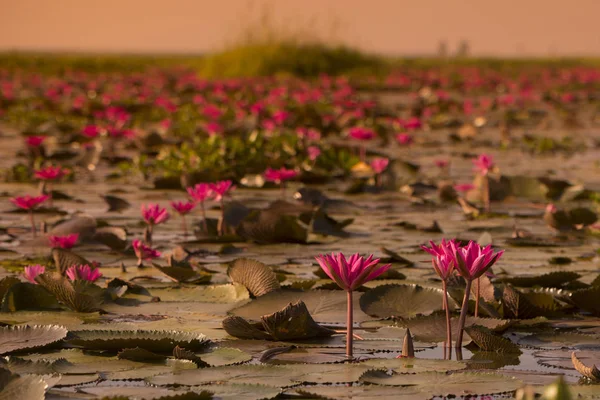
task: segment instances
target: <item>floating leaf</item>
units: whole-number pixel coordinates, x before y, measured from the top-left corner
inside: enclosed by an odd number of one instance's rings
[[[544,316],[550,316],[554,314],[557,308],[556,302],[551,295],[544,293],[537,293],[537,299],[527,296],[508,285],[504,289],[502,301],[505,318],[524,319],[529,319]],[[535,305],[533,301],[537,303]]]
[[[64,249],[60,248],[52,248],[52,256],[54,260],[55,265],[60,274],[64,275],[67,269],[74,265],[92,265],[88,260],[69,250]]]
[[[198,271],[194,269],[189,267],[175,266],[163,266],[153,263],[152,265],[157,269],[177,282],[188,283],[195,283],[197,284],[210,282],[212,274],[200,270]]]
[[[108,226],[104,227],[98,228],[93,236],[93,240],[103,244],[110,248],[112,250],[119,251],[124,251],[128,244],[127,239],[127,232],[123,228],[117,227]]]
[[[318,325],[311,316],[304,302],[298,301],[299,302],[289,304],[283,309],[272,314],[261,317],[262,324],[266,332],[270,334],[273,339],[283,341],[287,340],[306,339],[317,337],[327,337],[332,335],[336,332]]]
[[[521,351],[517,345],[506,339],[493,334],[492,331],[487,328],[477,325],[473,325],[465,328],[465,332],[470,336],[473,341],[481,350],[489,352],[506,353],[512,353],[521,354]]]
[[[401,324],[409,328],[416,339],[423,342],[442,342],[446,340],[446,324],[445,315],[438,313],[433,315],[420,317],[400,322]],[[474,325],[481,325],[493,330],[500,330],[505,328],[509,325],[510,321],[490,318],[483,318],[467,317],[465,325],[467,327]],[[452,332],[457,332],[458,328],[458,318],[451,318],[451,322]],[[470,341],[470,337],[466,334],[463,340]]]
[[[36,375],[31,375],[27,376],[22,376],[14,377],[6,382],[0,389],[0,400],[45,400],[45,393],[48,386],[47,382],[45,381],[43,377]]]
[[[390,369],[398,373],[412,373],[410,374],[426,372],[445,372],[465,369],[467,365],[461,361],[433,359],[409,358],[402,358],[380,359],[374,358],[361,362],[361,365],[369,366],[378,369],[383,368]]]
[[[85,241],[92,238],[97,228],[97,221],[92,215],[78,215],[53,227],[48,233],[50,236],[64,236],[77,233],[81,242]]]
[[[124,349],[117,354],[117,357],[120,359],[129,360],[138,362],[157,363],[163,362],[165,360],[165,356],[157,354],[145,349],[138,347],[134,348],[128,348]]]
[[[537,276],[520,276],[500,279],[502,282],[509,283],[515,286],[522,287],[531,287],[536,286],[558,288],[562,287],[571,282],[581,277],[580,274],[570,271],[555,271]]]
[[[186,389],[170,389],[153,387],[149,386],[141,387],[137,386],[133,387],[121,386],[110,387],[102,386],[90,387],[79,388],[80,392],[97,396],[104,399],[129,399],[129,398],[145,400],[208,400],[212,399],[212,393],[208,391],[200,392],[193,392]]]
[[[406,319],[413,318],[419,315],[428,315],[434,312],[442,309],[442,291],[435,289],[424,288],[418,285],[389,284],[375,287],[364,293],[360,300],[360,307],[366,313],[374,317],[385,318],[393,317]]]
[[[209,364],[196,355],[191,351],[185,349],[177,346],[173,350],[173,358],[180,360],[187,360],[192,362],[198,366],[198,368],[204,368],[209,367]]]
[[[521,345],[542,349],[565,348],[584,349],[588,347],[596,347],[600,346],[600,336],[582,334],[578,333],[554,333],[542,334],[544,333],[530,335],[522,338],[517,342]]]
[[[1,310],[3,312],[9,312],[13,313],[22,310],[38,310],[47,309],[54,310],[62,308],[53,295],[39,285],[34,285],[30,283],[19,282],[11,286],[3,296]]]
[[[300,225],[296,216],[288,215],[284,215],[272,210],[254,210],[241,222],[236,232],[244,238],[261,244],[278,243],[306,243],[307,233],[306,228]]]
[[[241,317],[237,316],[228,316],[222,323],[223,327],[228,334],[237,338],[244,339],[248,339],[267,340],[271,339],[271,335],[265,332],[257,327],[258,325],[262,328],[261,324],[252,324]]]
[[[417,385],[424,395],[429,397],[436,396],[459,396],[493,394],[506,393],[513,392],[522,386],[522,381],[499,375],[479,373],[456,373],[448,375],[436,372],[426,372],[418,374],[395,374],[389,375],[383,371],[375,370],[366,372],[361,378],[361,381],[379,385],[402,386],[408,386]]]
[[[582,363],[576,356],[576,352],[572,352],[572,361],[573,365],[578,372],[587,378],[593,381],[600,382],[600,369],[599,371],[595,364],[589,367]]]
[[[230,311],[234,315],[239,316],[252,321],[259,321],[264,314],[278,311],[285,307],[290,303],[300,301],[304,302],[310,314],[315,321],[319,323],[346,323],[346,314],[347,300],[346,292],[338,290],[329,291],[323,290],[315,290],[308,292],[299,292],[284,290],[269,293]],[[354,318],[355,322],[360,323],[370,318],[359,308],[358,304],[361,293],[354,292]]]
[[[171,353],[174,348],[178,346],[194,350],[201,350],[208,346],[210,342],[204,335],[190,332],[138,330],[123,330],[119,331],[99,330],[88,330],[71,332],[72,337],[69,338],[68,342],[73,345],[88,349],[101,350],[119,350],[137,347],[154,352],[163,353]]]
[[[600,299],[600,286],[593,286],[586,289],[578,290],[572,293],[570,297],[571,301],[576,304],[580,308],[590,312],[595,315],[600,316],[600,301],[597,300]]]
[[[223,285],[197,286],[193,287],[169,287],[158,289],[152,289],[152,295],[159,297],[161,301],[176,302],[185,302],[220,303],[227,304],[241,302],[250,299],[248,290],[242,284],[225,284]]]
[[[258,261],[244,258],[241,258],[234,261],[229,267],[227,272],[229,277],[233,283],[238,283],[246,287],[253,296],[258,297],[275,290],[280,289],[280,285],[275,274],[270,267]]]
[[[78,281],[72,283],[64,277],[58,274],[44,273],[36,277],[36,281],[45,289],[53,295],[61,303],[73,311],[84,313],[98,311],[101,303],[103,294],[102,290],[94,284],[82,281]]]
[[[216,349],[209,353],[202,354],[202,359],[211,366],[220,366],[241,364],[250,361],[253,357],[249,354],[241,350],[236,348],[225,347],[221,347]]]
[[[196,386],[191,389],[196,390],[206,390],[214,394],[215,398],[226,400],[261,400],[274,398],[280,394],[280,389],[275,387],[265,385],[257,384],[221,383],[223,384],[219,384]]]
[[[102,197],[108,206],[108,212],[121,212],[131,207],[131,204],[126,200],[117,196],[111,195],[102,195]]]
[[[0,327],[0,354],[5,354],[26,349],[31,349],[44,347],[62,340],[67,336],[67,329],[63,327],[54,325],[34,325],[32,326]]]

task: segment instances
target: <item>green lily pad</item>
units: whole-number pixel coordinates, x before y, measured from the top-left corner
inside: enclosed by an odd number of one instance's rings
[[[72,283],[63,276],[56,273],[44,273],[36,277],[36,282],[53,295],[61,303],[73,311],[78,312],[85,313],[98,311],[103,298],[103,291],[97,286],[91,283],[80,280]]]
[[[476,345],[482,350],[487,352],[508,353],[521,354],[521,351],[517,345],[502,337],[493,334],[493,332],[487,328],[477,325],[473,325],[465,328],[465,331],[471,338]]]
[[[564,333],[545,333],[535,334],[523,337],[518,342],[520,345],[543,349],[566,348],[576,349],[595,348],[600,347],[600,336],[596,335],[590,335],[566,332]]]
[[[41,348],[58,342],[64,339],[68,332],[66,328],[55,325],[34,325],[31,326],[0,327],[0,354],[6,354],[17,351]]]
[[[235,365],[244,363],[250,361],[253,357],[249,354],[243,351],[236,348],[226,347],[221,347],[216,349],[209,353],[202,354],[202,360],[209,364],[211,366],[218,366]]]
[[[465,369],[467,366],[463,361],[433,359],[407,358],[376,359],[374,358],[360,363],[364,365],[379,369],[383,368],[390,369],[397,373],[408,373],[413,374],[425,372],[445,372]]]
[[[600,301],[597,300],[600,299],[600,286],[594,286],[589,288],[575,291],[571,294],[570,298],[578,307],[582,309],[590,312],[595,315],[600,316]]]
[[[172,302],[182,302],[195,301],[205,303],[235,303],[247,300],[250,298],[248,290],[243,285],[237,284],[227,284],[223,285],[215,285],[188,287],[170,287],[151,290],[152,295],[160,298],[163,302],[167,301]]]
[[[102,350],[109,350],[118,351],[123,349],[139,347],[143,349],[158,353],[165,352],[171,353],[175,346],[185,347],[191,350],[202,350],[208,346],[210,342],[204,335],[190,332],[168,331],[159,331],[131,330],[127,331],[93,330],[70,332],[69,344],[87,349]]]
[[[280,394],[281,390],[272,386],[256,384],[221,383],[223,384],[218,384],[195,386],[190,389],[196,391],[206,390],[214,394],[217,398],[225,400],[262,400],[274,398]]]
[[[230,311],[231,314],[244,318],[251,321],[259,321],[263,315],[276,312],[284,308],[290,303],[299,301],[303,301],[313,319],[318,323],[345,323],[346,319],[347,299],[346,292],[338,290],[329,291],[323,290],[315,290],[308,292],[300,292],[284,290],[271,292],[256,299],[248,303]],[[370,318],[361,310],[357,303],[362,293],[354,292],[354,321],[358,323]]]
[[[143,400],[208,400],[213,398],[211,392],[207,391],[199,392],[195,392],[184,389],[170,389],[147,386],[141,387],[137,386],[133,387],[121,386],[98,386],[94,387],[86,387],[78,389],[83,393],[91,394],[104,399],[124,399],[133,398]]]
[[[445,315],[438,313],[433,315],[420,317],[400,322],[401,324],[409,328],[415,339],[421,341],[438,343],[446,340],[446,324]],[[500,330],[508,327],[511,321],[491,318],[483,318],[467,317],[465,327],[476,325],[481,325],[493,330]],[[453,340],[457,340],[455,333],[458,329],[458,318],[454,317],[451,320],[451,327],[453,335]],[[467,333],[463,338],[463,344],[471,340]]]
[[[373,384],[393,386],[418,386],[425,396],[450,396],[487,395],[513,392],[522,386],[522,381],[499,375],[480,373],[455,373],[448,375],[443,373],[433,372],[426,372],[418,374],[394,374],[390,375],[383,371],[377,370],[367,371],[361,378],[361,381]]]
[[[365,313],[374,317],[385,318],[393,317],[396,318],[408,319],[413,318],[419,315],[428,315],[442,308],[443,294],[442,290],[425,288],[418,285],[389,284],[375,287],[364,293],[360,300],[360,304],[361,308]],[[450,306],[455,307],[454,302]]]
[[[48,387],[47,383],[43,377],[37,375],[19,376],[14,376],[6,378],[5,373],[2,373],[0,380],[2,384],[0,387],[0,400],[45,400],[45,393]]]

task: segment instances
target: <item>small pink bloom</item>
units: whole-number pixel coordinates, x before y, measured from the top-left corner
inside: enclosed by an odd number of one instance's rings
[[[434,161],[435,164],[438,168],[443,169],[447,168],[449,165],[451,163],[447,160],[446,160],[439,159]]]
[[[347,291],[353,291],[365,283],[376,278],[388,270],[392,264],[385,264],[378,267],[379,259],[374,260],[372,255],[365,259],[357,253],[352,255],[348,260],[341,252],[337,255],[333,253],[330,255],[319,255],[316,259],[323,271],[341,288]]]
[[[389,163],[389,159],[387,158],[375,158],[370,162],[371,167],[376,174],[381,174],[388,167]]]
[[[22,209],[28,210],[32,210],[36,208],[51,197],[49,195],[45,195],[37,196],[33,197],[29,195],[24,195],[26,196],[21,196],[9,199],[16,206]]]
[[[551,203],[547,205],[545,209],[547,213],[552,213],[552,214],[557,212],[558,210],[558,208],[553,204]]]
[[[211,121],[206,124],[205,127],[207,133],[212,136],[213,135],[219,134],[223,132],[223,128],[222,125],[217,122]]]
[[[101,133],[101,129],[96,125],[88,125],[83,128],[82,133],[86,137],[91,139],[95,138]]]
[[[38,284],[35,280],[35,278],[39,275],[44,273],[45,271],[45,266],[37,265],[31,265],[24,268],[23,277],[33,284]]]
[[[149,260],[157,258],[161,256],[160,252],[144,244],[139,240],[135,239],[137,240],[133,240],[132,245],[135,253],[139,260]]]
[[[413,139],[411,135],[407,133],[399,133],[395,136],[397,141],[397,142],[402,145],[410,145],[413,141]]]
[[[431,247],[421,246],[422,249],[432,255],[432,264],[434,269],[440,278],[445,281],[450,277],[455,267],[455,256],[454,247],[456,243],[454,239],[449,241],[442,239],[440,245],[436,245],[432,240],[429,243]]]
[[[121,129],[112,127],[108,129],[108,133],[110,137],[112,137],[116,139],[123,138],[131,139],[135,137],[137,133],[133,130],[129,129]]]
[[[296,132],[299,138],[304,139],[311,141],[316,141],[320,140],[321,136],[320,132],[315,129],[311,128],[307,128],[301,127],[296,129]]]
[[[152,225],[157,225],[167,221],[170,216],[166,208],[162,208],[159,204],[153,204],[147,205],[143,204],[141,208],[142,215],[147,224]]]
[[[422,127],[422,123],[419,119],[415,117],[412,117],[402,123],[404,129],[410,130],[414,130],[418,129]]]
[[[475,170],[483,175],[486,175],[494,166],[494,161],[492,156],[487,154],[481,154],[475,159],[473,159],[474,168]]]
[[[58,166],[54,167],[55,166],[47,166],[47,167],[40,169],[34,171],[35,177],[41,180],[57,180],[63,177],[70,172],[68,169],[64,169]]]
[[[86,264],[87,265],[74,265],[68,268],[65,273],[71,281],[81,280],[90,282],[94,282],[98,280],[102,275],[98,269]]]
[[[321,153],[321,149],[317,146],[309,146],[307,149],[308,158],[312,161],[314,161],[318,158]]]
[[[361,127],[354,127],[349,130],[349,136],[354,139],[364,141],[372,140],[376,136],[374,131],[373,130]]]
[[[217,181],[219,182],[209,184],[209,186],[215,201],[220,201],[231,191],[235,189],[235,186],[233,185],[231,180],[226,180],[222,181]]]
[[[46,140],[46,136],[27,136],[25,140],[27,146],[32,147],[37,147],[41,146],[44,141]]]
[[[192,187],[187,187],[187,191],[189,195],[195,202],[199,202],[201,203],[211,196],[211,189],[209,183],[199,183]]]
[[[216,120],[216,119],[220,118],[223,113],[223,111],[217,106],[212,104],[208,104],[203,108],[202,112],[204,116],[210,119]]]
[[[172,201],[170,204],[173,209],[178,213],[181,215],[185,215],[189,213],[192,209],[193,210],[196,204],[195,202]]]
[[[284,123],[287,119],[289,117],[290,113],[284,110],[278,110],[272,113],[272,119],[276,125],[283,125]]]
[[[267,168],[263,175],[266,180],[269,181],[279,183],[289,180],[294,179],[298,175],[296,171],[283,167],[278,170]]]
[[[74,247],[79,237],[79,233],[75,233],[64,236],[49,236],[48,238],[51,248],[57,248],[70,249]]]
[[[471,240],[466,246],[461,247],[455,242],[450,244],[452,247],[455,254],[455,266],[460,276],[471,281],[478,278],[485,273],[500,259],[504,252],[503,250],[502,250],[495,254],[490,244],[489,246],[483,247]]]
[[[472,190],[476,188],[475,187],[473,184],[465,183],[467,184],[458,184],[454,185],[454,189],[459,192],[467,192]]]

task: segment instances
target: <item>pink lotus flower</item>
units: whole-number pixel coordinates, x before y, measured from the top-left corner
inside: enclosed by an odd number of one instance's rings
[[[379,259],[373,260],[373,254],[365,259],[357,253],[353,255],[347,260],[341,252],[337,255],[332,253],[331,255],[319,255],[316,259],[323,271],[341,288],[347,292],[347,325],[346,348],[346,354],[348,358],[352,358],[353,350],[353,297],[352,292],[367,282],[376,278],[388,270],[392,266],[389,264],[379,266]]]
[[[267,168],[263,175],[266,180],[271,182],[280,183],[289,180],[293,179],[299,174],[294,170],[284,168],[286,167],[282,167],[277,170],[275,169]]]
[[[362,127],[354,127],[349,130],[349,136],[354,139],[364,141],[372,140],[376,136],[374,131],[373,130]]]
[[[208,228],[206,219],[206,215],[204,203],[206,199],[212,195],[212,191],[209,183],[200,183],[192,187],[187,187],[187,192],[194,202],[199,203],[201,207],[201,212],[203,219],[203,225],[205,232],[208,232]]]
[[[375,158],[370,162],[371,167],[376,174],[380,174],[385,171],[389,164],[389,159],[387,158]]]
[[[456,268],[459,274],[466,280],[474,280],[478,278],[491,268],[494,264],[503,255],[504,251],[500,251],[495,254],[490,244],[486,247],[482,247],[474,241],[470,241],[466,246],[460,247],[454,242],[452,244],[456,259]]]
[[[352,255],[348,260],[342,253],[336,254],[332,253],[331,255],[319,255],[316,259],[323,271],[344,290],[351,292],[365,283],[374,279],[388,270],[392,264],[386,264],[378,267],[379,259],[373,260],[373,254],[366,259],[357,253]]]
[[[138,265],[142,265],[141,264],[143,260],[151,260],[157,258],[161,256],[160,252],[144,244],[139,240],[132,240],[132,246],[136,255],[138,259]]]
[[[413,139],[411,135],[407,133],[399,133],[395,136],[397,141],[397,142],[402,145],[410,145],[413,141]]]
[[[46,140],[47,136],[30,136],[26,137],[25,141],[28,147],[31,147],[36,148],[42,145],[42,143]]]
[[[272,119],[276,125],[283,125],[287,119],[290,115],[290,113],[284,110],[278,110],[272,113]]]
[[[421,129],[422,125],[421,121],[417,118],[416,117],[412,117],[405,121],[404,121],[403,125],[405,129],[412,130]]]
[[[425,251],[432,255],[432,264],[434,269],[440,278],[445,282],[451,276],[455,268],[455,248],[457,245],[455,240],[447,241],[443,238],[439,246],[432,241],[429,242],[431,247],[429,248],[423,245],[420,247]]]
[[[166,208],[162,208],[159,204],[155,204],[145,205],[145,204],[141,206],[141,210],[143,218],[148,225],[157,225],[166,222],[170,216]]]
[[[108,132],[109,136],[115,139],[120,139],[122,138],[131,139],[135,138],[136,134],[137,133],[133,130],[129,129],[121,129],[113,127],[112,127],[108,129]]]
[[[24,268],[23,277],[33,284],[38,284],[35,280],[35,278],[39,275],[44,273],[45,271],[45,266],[39,265],[31,265]]]
[[[193,210],[196,204],[195,202],[172,201],[170,204],[173,209],[178,213],[181,215],[185,215],[189,213],[192,209]]]
[[[490,170],[494,168],[494,161],[492,156],[487,154],[481,154],[475,159],[473,159],[474,169],[483,175],[487,175]]]
[[[559,210],[558,209],[554,204],[551,203],[546,206],[545,211],[548,213],[554,214],[555,213]]]
[[[79,237],[79,233],[75,233],[64,236],[49,236],[48,238],[51,248],[57,248],[70,249],[74,247]]]
[[[468,192],[474,189],[475,189],[475,187],[474,185],[469,183],[464,183],[466,184],[458,184],[454,185],[454,189],[459,192]]]
[[[215,201],[221,201],[231,191],[235,189],[235,187],[230,180],[217,181],[219,182],[209,184],[210,190]]]
[[[310,146],[307,148],[307,152],[309,160],[314,161],[319,157],[321,153],[321,149],[317,146]]]
[[[311,128],[300,127],[296,129],[296,133],[298,137],[304,140],[311,141],[316,141],[320,140],[321,136],[320,132],[315,129]]]
[[[74,265],[68,268],[65,273],[68,278],[72,281],[81,280],[90,282],[94,282],[98,280],[103,275],[98,269],[86,264],[87,265]]]
[[[447,168],[450,164],[451,163],[447,160],[437,159],[439,160],[435,160],[434,162],[437,168],[443,169]]]
[[[92,139],[97,137],[101,132],[101,128],[95,125],[86,125],[82,130],[82,135],[86,136],[88,138]]]
[[[40,169],[34,171],[35,177],[41,180],[45,180],[49,181],[54,180],[58,180],[66,175],[70,172],[68,169],[64,169],[58,166],[54,167],[55,166],[47,166],[47,167]]]
[[[471,240],[466,246],[460,247],[456,242],[451,243],[455,256],[455,266],[459,275],[465,279],[467,284],[465,289],[459,322],[459,330],[456,345],[462,347],[462,340],[468,309],[468,302],[471,290],[472,282],[477,279],[477,292],[475,310],[475,315],[478,315],[480,292],[479,278],[496,263],[500,259],[504,252],[504,250],[494,254],[491,244],[484,248]]]
[[[23,196],[18,196],[9,200],[16,206],[22,209],[29,210],[31,211],[47,200],[51,197],[48,195],[35,196],[35,197],[28,195]]]
[[[192,187],[187,187],[187,191],[189,195],[195,202],[199,202],[201,203],[211,196],[212,191],[211,190],[210,184],[206,183],[199,183]]]

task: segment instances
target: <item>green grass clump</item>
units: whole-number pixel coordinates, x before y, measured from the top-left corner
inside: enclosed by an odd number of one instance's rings
[[[238,45],[224,51],[207,56],[200,67],[200,72],[203,76],[210,77],[270,76],[280,74],[287,74],[300,77],[312,77],[321,74],[338,75],[367,70],[372,73],[385,69],[386,63],[383,58],[366,54],[357,50],[342,46],[332,46],[321,43],[295,43],[291,41],[278,41],[274,42],[251,43]]]

